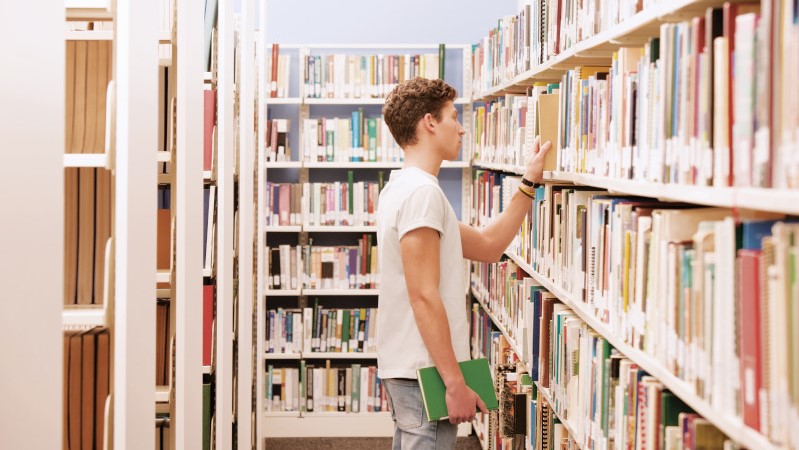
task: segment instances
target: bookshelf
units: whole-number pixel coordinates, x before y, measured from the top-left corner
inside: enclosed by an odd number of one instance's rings
[[[529,92],[534,83],[559,83],[561,102],[557,116],[561,119],[557,133],[552,135],[558,137],[562,153],[558,156],[558,163],[550,171],[545,172],[545,184],[552,185],[565,185],[563,190],[553,189],[544,191],[562,195],[563,204],[553,204],[553,197],[543,198],[544,208],[573,207],[568,193],[570,188],[578,192],[585,192],[586,188],[593,188],[606,191],[609,196],[618,199],[626,195],[645,198],[632,201],[646,201],[655,206],[653,208],[674,208],[678,203],[698,207],[730,208],[726,215],[727,222],[715,221],[717,227],[724,223],[735,229],[736,224],[752,223],[754,220],[765,220],[774,216],[768,216],[766,213],[780,213],[795,216],[798,212],[796,201],[798,191],[792,185],[791,175],[780,175],[782,164],[794,164],[791,146],[794,139],[783,133],[793,133],[795,125],[792,119],[792,109],[784,104],[791,102],[780,97],[792,90],[787,86],[791,82],[784,75],[794,68],[795,62],[780,60],[790,46],[785,33],[794,33],[795,26],[785,29],[782,15],[793,9],[782,4],[782,2],[760,2],[762,15],[758,16],[758,24],[755,37],[741,34],[740,28],[735,31],[736,52],[739,50],[742,41],[744,45],[754,44],[753,57],[759,62],[765,57],[765,66],[759,66],[752,82],[755,98],[751,105],[746,104],[742,107],[736,99],[736,110],[725,105],[710,104],[708,112],[699,109],[709,106],[700,106],[705,90],[716,90],[715,96],[726,96],[727,93],[719,90],[724,88],[715,83],[719,83],[716,78],[695,92],[700,99],[688,106],[684,102],[674,108],[683,108],[681,114],[693,114],[691,108],[697,108],[697,128],[680,129],[675,136],[656,143],[645,151],[658,152],[664,154],[665,165],[672,164],[663,175],[658,174],[659,166],[654,166],[654,176],[651,171],[643,175],[635,171],[637,156],[631,157],[632,169],[629,174],[616,177],[619,162],[612,159],[601,160],[597,166],[593,162],[579,162],[579,158],[590,159],[598,149],[593,142],[587,144],[579,142],[580,134],[577,127],[564,129],[564,106],[571,108],[571,111],[587,106],[587,103],[579,103],[581,100],[570,97],[563,101],[564,89],[570,89],[570,85],[564,85],[564,80],[574,80],[567,77],[573,76],[573,72],[566,73],[579,66],[600,66],[610,68],[612,63],[617,64],[617,54],[620,59],[635,53],[639,48],[646,59],[651,55],[645,51],[652,50],[650,38],[660,37],[660,45],[669,44],[670,35],[668,33],[687,32],[697,33],[697,27],[708,26],[702,30],[708,30],[711,8],[716,8],[719,19],[724,6],[724,20],[727,20],[728,6],[724,2],[709,1],[679,0],[673,2],[654,2],[648,5],[644,2],[644,8],[639,11],[633,11],[618,22],[595,30],[589,28],[587,38],[573,40],[556,54],[546,54],[545,50],[543,62],[532,62],[529,70],[505,77],[503,73],[492,80],[486,77],[475,77],[472,84],[474,90],[473,96],[476,101],[489,102],[495,100],[506,101],[511,98],[510,95],[526,96],[528,101],[534,98]],[[771,392],[774,381],[771,381],[772,387],[761,387],[759,384],[758,389],[764,389],[755,394],[772,403],[766,405],[759,403],[760,410],[756,414],[762,428],[759,430],[744,421],[744,414],[751,414],[747,420],[753,420],[751,415],[756,413],[746,412],[745,408],[750,408],[750,406],[741,406],[745,402],[749,405],[751,400],[744,400],[738,396],[749,395],[752,388],[748,384],[752,381],[733,383],[735,387],[729,388],[727,385],[717,391],[715,386],[711,395],[708,388],[704,394],[699,393],[700,388],[695,385],[697,376],[693,365],[702,363],[691,362],[690,366],[679,366],[681,358],[696,358],[705,357],[704,354],[695,354],[698,350],[686,347],[682,349],[684,335],[676,335],[677,368],[671,366],[672,337],[665,338],[666,347],[657,347],[665,344],[646,344],[645,348],[638,343],[633,345],[632,337],[623,334],[626,326],[637,327],[638,325],[629,325],[629,321],[635,322],[637,319],[631,315],[618,319],[614,308],[618,307],[616,298],[606,299],[606,293],[589,300],[587,289],[594,289],[581,283],[587,283],[583,277],[588,277],[585,273],[576,276],[569,271],[570,255],[567,252],[570,247],[569,241],[581,238],[570,233],[575,232],[566,227],[571,225],[573,219],[570,211],[564,210],[555,215],[552,210],[536,210],[539,199],[534,200],[534,211],[530,216],[533,221],[523,228],[518,240],[505,252],[508,259],[514,262],[525,274],[552,294],[591,331],[609,343],[617,353],[634,364],[654,379],[653,382],[670,392],[726,436],[726,439],[745,448],[757,448],[760,449],[796,448],[797,437],[781,431],[780,428],[795,424],[795,413],[790,419],[782,419],[779,416],[789,410],[795,411],[795,406],[787,406],[788,402],[795,404],[795,400],[777,399],[776,402],[785,402],[785,409],[772,410],[775,397],[781,395]],[[741,109],[750,108],[750,113],[756,118],[755,133],[762,133],[764,128],[773,127],[771,137],[759,146],[753,146],[752,150],[759,158],[766,158],[752,164],[762,164],[764,160],[769,164],[765,170],[768,172],[765,176],[757,173],[758,166],[750,173],[745,172],[753,168],[746,166],[747,159],[734,152],[739,150],[730,150],[730,176],[735,178],[735,182],[696,180],[700,175],[688,174],[688,181],[684,181],[682,171],[685,156],[697,151],[698,140],[694,140],[694,129],[702,129],[700,114],[710,114],[710,122],[719,120],[713,116],[714,108],[720,108],[722,116],[727,116],[728,110],[731,123],[734,115],[739,122],[734,125],[743,127],[748,125]],[[728,342],[728,348],[720,347],[723,355],[733,355],[735,363],[729,366],[733,373],[732,378],[738,378],[739,364],[750,364],[748,371],[761,370],[761,365],[766,366],[770,357],[773,365],[774,358],[781,359],[783,357],[781,352],[786,352],[785,355],[794,353],[792,344],[780,345],[781,339],[794,339],[790,333],[787,337],[780,334],[782,320],[776,320],[777,326],[775,329],[773,317],[767,317],[771,322],[763,322],[763,318],[754,319],[742,312],[734,312],[726,316],[718,316],[716,309],[711,309],[710,314],[719,318],[716,321],[732,322],[729,326],[733,331],[719,331],[713,326],[712,333],[732,333],[732,334],[714,334],[712,339]],[[760,247],[745,247],[741,250],[733,242],[715,248],[715,262],[725,271],[724,267],[731,267],[731,271],[718,273],[730,273],[729,279],[726,278],[704,287],[705,291],[690,291],[693,306],[697,302],[710,302],[711,308],[718,308],[719,294],[709,300],[703,299],[702,295],[708,295],[706,292],[709,289],[716,289],[715,286],[722,286],[720,289],[729,289],[730,296],[736,298],[728,304],[741,311],[740,301],[750,305],[754,303],[756,317],[763,314],[775,314],[764,309],[784,301],[795,303],[795,295],[783,294],[779,290],[783,288],[780,284],[771,294],[761,293],[756,296],[758,300],[741,300],[739,283],[747,283],[749,278],[755,274],[744,275],[735,271],[736,261],[742,258],[742,251],[754,251]],[[502,173],[509,176],[523,175],[523,168],[497,162],[512,154],[514,149],[509,147],[486,147],[477,149],[473,168]],[[751,329],[751,325],[746,324],[747,319],[755,321],[760,320],[758,343],[761,347],[755,350],[757,363],[743,362],[744,358],[753,358],[750,353],[742,355],[743,351],[737,347],[746,333],[739,328]],[[560,420],[568,432],[577,442],[579,448],[590,448],[587,439],[595,439],[595,436],[589,437],[579,433],[589,432],[592,423],[575,424],[573,420]],[[692,55],[699,53],[698,59],[707,57],[708,40],[695,41],[682,49],[691,48]],[[611,152],[619,151],[621,155],[631,155],[642,145],[642,140],[635,141],[639,147],[621,147],[616,141],[607,141]],[[694,70],[698,81],[703,75],[702,70],[710,70],[702,63],[686,69],[691,61],[679,60],[682,65],[674,63],[677,70]],[[479,289],[472,294],[498,328],[509,337],[498,318],[490,313],[485,303],[480,299]],[[634,101],[643,102],[636,105],[644,110],[662,108],[662,102],[651,106],[646,103],[651,97],[646,97],[639,91],[635,93]],[[781,377],[787,372],[789,379],[796,377],[795,367],[771,368],[771,377]],[[586,75],[584,84],[576,85],[579,89],[586,88],[581,94],[589,96],[595,95],[597,91],[588,91],[598,85],[590,84],[600,77],[590,79]],[[557,395],[539,385],[539,397],[552,404],[553,399],[557,401]],[[741,69],[730,62],[730,78],[735,71],[736,82],[742,85],[750,81],[737,73]],[[765,235],[777,240],[782,239],[780,233],[793,233],[782,228],[779,232],[776,226],[773,230],[770,226]],[[614,65],[614,68],[620,71],[610,73],[611,77],[627,76],[636,70]],[[535,243],[535,236],[532,236],[536,226],[539,233],[545,233],[546,239],[555,239],[554,248],[552,242]],[[599,132],[590,121],[593,119],[589,116],[586,134],[593,136],[587,139],[594,139]],[[774,33],[773,41],[761,42],[764,36],[761,27],[772,27],[770,31]],[[664,47],[661,48],[659,59],[653,55],[651,60],[645,60],[654,64],[655,59],[658,59],[659,70],[663,70]],[[734,21],[736,13],[740,23],[745,24],[751,17],[743,17],[744,12],[737,13],[730,9]],[[767,87],[769,96],[773,90],[774,100],[765,102],[761,99],[766,98],[762,91],[764,85]],[[707,170],[706,162],[691,161],[692,167]],[[570,22],[565,33],[570,33],[582,26]],[[693,251],[699,245],[697,240],[685,247],[685,251]],[[657,302],[662,302],[668,294],[664,293],[653,294]],[[768,266],[768,274],[772,275],[780,270],[777,266]],[[576,167],[567,171],[564,168],[568,164],[575,164],[571,158],[577,158]],[[567,21],[562,16],[555,20],[562,28]],[[511,130],[511,133],[518,138],[524,129]],[[608,274],[608,266],[598,273],[598,278]],[[694,269],[679,269],[681,273],[698,273]],[[609,301],[610,305],[598,306],[594,301]],[[553,226],[558,234],[546,234],[553,230],[541,228]],[[767,369],[762,367],[764,380],[763,383],[767,383]],[[773,128],[783,127],[782,135],[773,131]],[[608,102],[621,101],[609,94]],[[774,354],[761,354],[761,351],[780,352],[775,357]],[[610,164],[603,169],[613,176],[603,174],[602,163]],[[726,148],[709,149],[710,152],[726,151]],[[737,172],[739,165],[743,165],[743,177]],[[677,285],[684,288],[686,281],[677,280]],[[723,158],[719,153],[712,153],[712,158]],[[604,21],[605,10],[597,13]],[[766,420],[778,420],[776,424],[767,424]],[[531,2],[533,9],[542,2]],[[758,175],[762,186],[774,186],[774,187],[758,187]],[[664,289],[672,289],[662,282],[660,285]],[[694,225],[687,225],[693,235]],[[647,333],[651,334],[649,322],[647,322]],[[609,240],[612,249],[619,248]],[[488,442],[483,442],[484,448],[489,449]],[[653,264],[644,258],[644,265]],[[770,295],[764,304],[763,295]],[[532,41],[538,37],[533,30]],[[794,243],[788,251],[795,252]],[[712,177],[719,176],[714,168]],[[643,132],[635,127],[633,133]],[[677,317],[688,312],[677,312]],[[648,340],[656,340],[653,336],[646,337]],[[675,103],[678,101],[678,94],[674,95]],[[645,164],[652,164],[652,161],[644,160]],[[610,288],[612,293],[619,285]],[[687,85],[690,92],[694,86]],[[732,145],[737,148],[739,140]],[[570,135],[577,130],[576,137]],[[685,100],[679,96],[679,103]],[[561,39],[568,34],[560,34]],[[527,124],[530,128],[530,115]],[[608,153],[599,158],[608,157]],[[767,263],[761,263],[761,269]],[[776,301],[772,295],[778,295]],[[705,219],[709,224],[712,219]],[[588,226],[584,221],[581,226]],[[746,340],[753,340],[751,335]],[[522,255],[515,251],[523,251]],[[569,95],[575,95],[569,90]],[[690,177],[696,177],[692,182]],[[754,376],[750,371],[748,376]],[[697,45],[698,50],[692,48]],[[788,64],[787,68],[781,64]],[[618,254],[612,258],[619,258]],[[660,262],[662,268],[665,263]],[[758,283],[767,283],[759,280]],[[501,24],[505,18],[500,19]],[[670,52],[673,47],[665,52]],[[726,172],[721,172],[726,177]],[[715,33],[711,39],[717,36]],[[477,67],[475,73],[479,73]],[[529,112],[530,104],[527,104]],[[664,24],[675,24],[675,25],[664,25]]]
[[[317,162],[301,137],[303,120],[320,117],[348,117],[353,110],[363,106],[364,117],[380,116],[379,107],[384,104],[384,98],[307,98],[304,91],[304,69],[301,62],[308,55],[328,55],[345,53],[349,55],[436,53],[439,45],[395,44],[324,44],[293,45],[280,43],[280,51],[289,54],[292,68],[286,97],[270,98],[268,74],[259,77],[259,107],[265,118],[288,118],[291,122],[290,135],[291,161],[275,161],[267,159],[266,136],[259,134],[259,186],[265,186],[268,180],[283,183],[325,182],[346,179],[348,170],[352,172],[355,181],[373,181],[377,170],[385,171],[387,181],[389,170],[402,168],[402,161],[335,161]],[[270,262],[264,251],[268,243],[283,244],[290,242],[307,244],[311,238],[314,246],[352,245],[356,236],[369,235],[373,237],[377,227],[373,225],[266,225],[268,204],[260,203],[258,217],[259,226],[258,291],[258,354],[263,355],[267,366],[294,368],[299,364],[323,364],[328,361],[335,367],[356,362],[364,366],[376,364],[376,353],[342,352],[323,352],[267,353],[264,348],[266,324],[264,318],[270,308],[310,307],[314,298],[325,308],[375,307],[378,289],[270,289],[265,286]],[[264,372],[262,364],[257,380],[258,446],[262,445],[263,437],[350,436],[354,437],[393,436],[393,425],[390,415],[384,412],[368,413],[312,412],[265,412]],[[469,64],[466,56],[469,46],[447,44],[447,73],[454,74],[448,81],[461,91],[469,77]],[[461,200],[461,210],[466,216],[466,195],[471,171],[468,146],[464,145],[462,161],[444,162],[444,173],[459,173],[448,178],[457,178]],[[259,41],[261,63],[271,54],[272,46],[263,35]],[[464,118],[470,116],[471,104],[468,98],[462,97],[456,102],[465,113]],[[461,67],[451,67],[451,55],[457,55],[456,59]],[[460,435],[468,434],[471,424],[460,429]],[[266,64],[261,64],[261,73],[265,73]]]

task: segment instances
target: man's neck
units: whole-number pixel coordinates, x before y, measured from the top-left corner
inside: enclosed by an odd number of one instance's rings
[[[422,144],[415,144],[404,149],[405,153],[403,168],[414,167],[418,168],[436,177],[438,176],[442,162],[442,159],[431,149],[426,147]]]

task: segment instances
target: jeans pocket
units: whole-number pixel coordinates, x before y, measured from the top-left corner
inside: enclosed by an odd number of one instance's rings
[[[389,395],[391,399],[392,417],[396,421],[399,428],[403,430],[407,430],[421,427],[423,419],[423,406],[420,389],[417,382],[407,382],[396,380],[385,380]]]

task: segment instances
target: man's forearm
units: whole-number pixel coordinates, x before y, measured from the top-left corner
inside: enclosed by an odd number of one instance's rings
[[[517,233],[526,215],[530,210],[532,206],[532,200],[517,189],[512,198],[507,208],[481,231],[489,240],[491,248],[491,253],[501,253],[505,251]]]
[[[415,320],[428,352],[445,384],[449,388],[455,384],[465,382],[457,362],[452,345],[449,325],[443,304],[437,293],[426,295],[421,295],[417,298],[412,298],[411,303]]]

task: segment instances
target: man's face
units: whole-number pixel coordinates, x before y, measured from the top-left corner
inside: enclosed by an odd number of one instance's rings
[[[440,147],[443,151],[442,158],[445,160],[453,160],[457,159],[462,143],[462,136],[466,133],[458,120],[459,114],[452,101],[448,101],[441,110],[441,119],[437,125],[438,131],[436,134]]]

